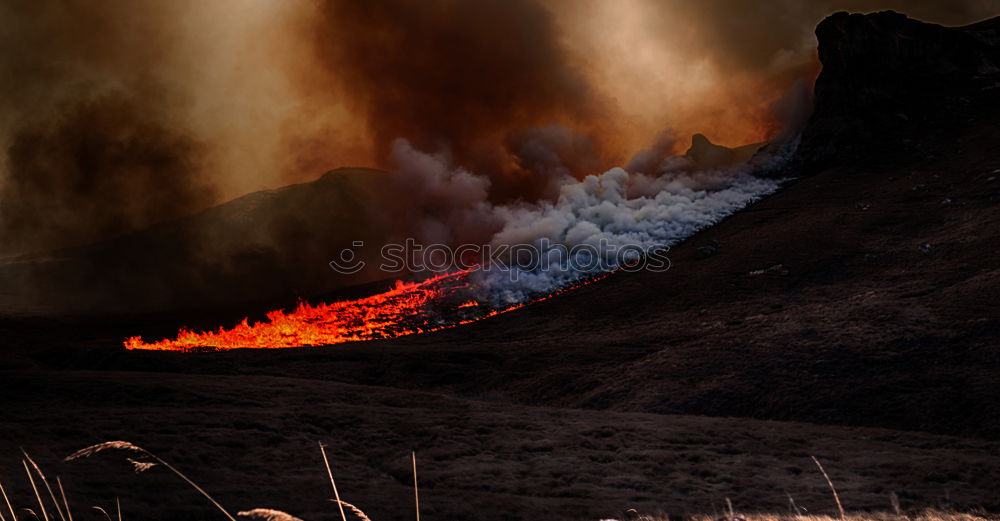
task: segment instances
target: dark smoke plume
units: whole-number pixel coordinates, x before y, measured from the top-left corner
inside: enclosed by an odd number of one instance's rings
[[[943,2],[822,0],[755,3],[732,0],[624,0],[616,3],[597,0],[383,0],[375,2],[304,0],[286,2],[110,0],[104,2],[8,0],[0,7],[0,149],[5,153],[0,189],[5,210],[0,226],[0,254],[7,255],[95,240],[134,229],[249,192],[313,178],[328,169],[349,164],[396,168],[391,151],[393,140],[405,137],[417,150],[448,154],[455,164],[491,179],[490,199],[495,202],[551,196],[553,179],[567,173],[576,178],[624,163],[666,129],[678,138],[672,150],[658,150],[654,156],[681,153],[689,135],[700,132],[725,145],[736,146],[772,138],[783,127],[779,99],[797,79],[811,80],[817,71],[813,26],[832,10],[894,8],[931,21],[958,24],[995,14],[993,2],[972,0]],[[96,123],[86,137],[69,129],[88,117]],[[78,164],[71,154],[96,158]],[[58,154],[42,160],[31,154]]]
[[[606,110],[604,100],[595,95],[561,42],[552,14],[534,0],[490,0],[471,2],[456,0],[355,2],[346,0],[324,0],[315,35],[316,53],[336,91],[352,100],[370,128],[374,143],[385,150],[395,138],[406,137],[417,149],[435,152],[447,150],[457,163],[494,179],[534,165],[534,159],[524,156],[535,137],[529,129],[557,124],[583,130]],[[529,186],[539,184],[533,179],[522,179]],[[511,152],[521,161],[518,165]]]
[[[59,278],[40,270],[34,277],[51,285],[53,296],[85,278],[84,289],[122,287],[136,300],[165,294],[163,302],[213,290],[221,276],[252,293],[241,281],[267,274],[302,274],[293,282],[273,281],[276,295],[287,287],[314,288],[327,259],[362,228],[370,239],[416,235],[442,241],[476,240],[497,231],[498,219],[481,207],[552,200],[563,183],[625,164],[631,173],[677,172],[692,134],[702,133],[715,143],[732,147],[774,139],[791,142],[810,108],[809,86],[818,71],[813,28],[830,11],[893,8],[932,22],[961,25],[997,13],[993,1],[844,0],[749,2],[737,0],[378,0],[203,1],[199,0],[6,0],[0,10],[0,258],[127,236],[97,246],[122,265],[95,261],[86,247],[73,254],[85,266]],[[365,170],[325,179],[322,191],[297,189],[294,203],[266,205],[275,194],[256,193],[224,219],[209,211],[183,225],[162,227],[130,240],[128,233],[256,191],[311,179],[345,164],[393,169],[393,176]],[[19,274],[35,267],[23,261],[7,280],[29,280]],[[138,274],[125,267],[143,263],[155,266]],[[106,301],[125,301],[116,290],[107,290]],[[120,256],[121,244],[132,244],[133,257]],[[191,223],[225,221],[217,227]]]
[[[148,73],[145,64],[156,64],[171,47],[158,30],[167,25],[157,17],[179,15],[173,8],[151,4],[12,1],[0,6],[0,109],[0,146],[5,160],[0,175],[0,256],[82,244],[111,237],[194,212],[214,201],[213,182],[206,173],[207,147],[178,122],[175,112],[183,106],[174,90]]]
[[[213,200],[212,190],[201,169],[204,153],[203,145],[165,125],[143,109],[150,100],[138,100],[125,93],[113,93],[63,104],[51,120],[26,122],[12,131],[7,151],[9,175],[0,194],[0,244],[15,250],[34,250],[40,245],[66,245],[81,244],[143,228],[164,220],[184,216],[202,208]]]

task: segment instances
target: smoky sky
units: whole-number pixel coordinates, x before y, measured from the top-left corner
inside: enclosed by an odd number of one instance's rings
[[[584,128],[597,118],[610,115],[560,41],[553,13],[534,0],[488,0],[472,2],[454,0],[355,2],[347,0],[329,0],[322,3],[319,29],[314,32],[316,54],[333,84],[329,91],[356,101],[359,112],[367,122],[377,150],[389,146],[394,138],[404,137],[419,149],[450,152],[458,163],[495,178],[516,168],[508,149],[521,147],[518,132],[555,123]]]
[[[140,101],[126,94],[107,94],[67,103],[54,120],[37,122],[19,127],[9,144],[7,159],[10,172],[0,199],[0,217],[4,224],[0,241],[13,245],[85,243],[192,213],[213,200],[212,188],[200,174],[203,145],[175,132],[146,114]]]
[[[5,50],[0,55],[3,116],[0,120],[5,163],[0,181],[0,252],[17,252],[89,243],[191,213],[214,201],[212,182],[204,169],[206,146],[177,125],[170,115],[176,93],[144,73],[142,63],[158,59],[170,43],[151,37],[146,45],[133,48],[126,46],[129,30],[152,32],[152,27],[163,27],[156,17],[170,15],[170,9],[153,9],[144,13],[116,11],[112,4],[96,10],[81,2],[13,2],[4,3],[1,41]]]
[[[547,197],[553,176],[577,177],[625,163],[639,151],[681,152],[696,131],[730,147],[773,138],[801,107],[787,107],[818,71],[813,28],[832,11],[895,9],[928,21],[957,25],[996,15],[995,1],[856,1],[620,0],[386,0],[367,2],[333,0],[103,1],[7,0],[0,9],[0,256],[93,242],[190,213],[251,191],[307,180],[339,166],[374,166],[404,172],[392,147],[397,138],[407,139],[415,149],[448,156],[452,164],[488,178],[493,201]]]
[[[722,66],[762,70],[773,64],[781,55],[805,46],[814,46],[813,28],[825,16],[835,11],[869,12],[892,9],[922,20],[948,25],[969,23],[1000,14],[1000,5],[991,0],[925,1],[917,0],[823,0],[808,2],[780,1],[758,2],[743,2],[732,0],[704,0],[697,2],[662,2],[660,14],[666,16],[681,14],[690,17],[693,25],[699,28],[698,39]]]

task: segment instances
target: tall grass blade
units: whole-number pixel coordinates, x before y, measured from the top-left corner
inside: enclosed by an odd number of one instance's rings
[[[118,521],[122,521],[122,513],[120,503],[120,501],[118,497],[116,497],[116,505],[117,517]]]
[[[186,482],[198,491],[218,509],[231,521],[236,521],[236,519],[223,507],[203,489],[195,483],[189,478],[178,470],[160,458],[148,452],[145,453],[149,456],[154,459]]]
[[[335,483],[331,468],[325,451],[325,447],[322,442],[318,442],[328,475],[340,513],[342,521],[346,521],[346,515],[344,511],[342,502],[340,499],[339,493]]]
[[[110,516],[106,510],[101,507],[97,506],[93,506],[92,509],[96,510],[103,514],[106,520],[108,521],[112,521]]]
[[[800,516],[801,512],[798,507],[790,493],[786,492],[786,496],[788,497],[790,510],[791,514],[796,517]]]
[[[17,517],[10,500],[5,491],[1,482],[0,485],[0,494],[2,494],[4,500],[11,515],[12,521],[17,521]]]
[[[64,505],[67,517],[69,521],[73,521],[73,519],[65,492],[59,476],[57,476],[56,480]]]
[[[40,507],[43,517],[45,521],[49,521],[48,516],[34,479],[26,461],[22,458],[22,463],[24,467],[26,473]]]
[[[84,448],[68,456],[65,460],[70,461],[93,455],[105,450],[112,449],[132,451],[141,453],[154,460],[168,469],[187,483],[200,493],[207,499],[231,521],[238,521],[228,511],[203,489],[184,474],[161,458],[152,453],[147,450],[126,441],[109,441]]]
[[[55,507],[58,515],[61,521],[66,521],[66,518],[63,513],[55,494],[46,477],[38,465],[22,447],[22,452],[27,460],[32,466],[41,479],[46,488]]]
[[[842,521],[846,521],[846,515],[837,491],[831,479],[818,459],[814,456],[810,456],[815,463],[826,480],[828,485],[831,490]]]
[[[412,451],[411,454],[414,488],[415,509],[416,517],[416,521],[420,521],[420,511],[419,494],[417,476],[417,468],[415,451]]]

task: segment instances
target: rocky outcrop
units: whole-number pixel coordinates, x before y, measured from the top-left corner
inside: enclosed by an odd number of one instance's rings
[[[732,148],[712,143],[705,135],[699,133],[692,136],[692,143],[684,156],[692,161],[698,170],[709,170],[723,168],[744,163],[750,159],[756,151],[767,143],[758,143]]]
[[[822,21],[816,29],[822,70],[816,82],[814,112],[804,130],[797,157],[801,165],[827,164],[855,159],[888,149],[915,148],[914,136],[926,136],[951,125],[967,123],[979,116],[984,105],[995,106],[1000,94],[1000,17],[962,28],[951,28],[921,22],[892,11],[870,14],[835,13]]]

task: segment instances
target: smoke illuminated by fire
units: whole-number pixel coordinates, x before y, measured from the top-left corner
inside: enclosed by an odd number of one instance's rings
[[[211,2],[138,0],[4,2],[0,7],[0,139],[6,161],[0,161],[0,255],[71,246],[130,232],[252,191],[310,179],[331,168],[348,165],[392,167],[387,149],[395,138],[405,138],[424,151],[447,151],[463,166],[492,178],[494,201],[533,198],[545,187],[534,158],[525,157],[531,130],[559,124],[586,138],[587,146],[566,148],[560,162],[576,177],[619,164],[666,128],[683,137],[701,131],[730,146],[771,138],[780,123],[771,106],[794,81],[816,73],[814,24],[832,10],[894,7],[931,21],[968,22],[990,13],[989,3],[972,0],[945,2],[828,0],[771,2],[651,0],[490,0],[474,1],[220,0]]]
[[[31,257],[0,265],[0,306],[70,312],[157,310],[318,294],[379,279],[372,272],[333,277],[323,259],[357,238],[383,243],[409,237],[448,244],[488,242],[497,233],[532,236],[535,217],[555,226],[536,237],[586,241],[606,234],[623,241],[634,231],[608,222],[576,223],[583,211],[617,220],[674,212],[664,201],[711,203],[692,185],[687,193],[633,197],[646,180],[625,188],[629,201],[606,201],[572,184],[622,164],[627,172],[663,180],[662,161],[682,152],[696,131],[728,146],[787,139],[810,110],[809,83],[818,70],[813,29],[824,15],[839,9],[897,8],[931,21],[963,24],[992,13],[990,2],[963,0],[943,2],[833,0],[753,2],[738,0],[431,0],[220,0],[209,2],[194,0],[0,1],[0,258]],[[349,164],[391,170],[352,178],[330,175],[309,194],[282,188]],[[666,244],[678,237],[645,219],[640,243]],[[681,223],[685,233],[727,213],[735,199]],[[522,290],[509,288],[504,305],[521,300]],[[562,287],[543,275],[537,287]],[[447,165],[447,176],[436,176],[437,162]],[[575,188],[563,204],[558,200],[566,187]]]
[[[267,314],[267,321],[251,324],[247,319],[233,328],[200,333],[182,329],[176,338],[147,343],[137,336],[124,342],[127,349],[198,351],[244,348],[278,348],[325,345],[389,338],[444,329],[499,314],[595,280],[630,263],[615,253],[630,246],[648,254],[673,244],[778,188],[778,181],[750,176],[745,165],[717,172],[702,172],[700,180],[678,171],[662,171],[660,177],[632,174],[618,168],[577,181],[567,178],[560,187],[561,194],[557,203],[492,207],[482,201],[470,200],[462,215],[472,219],[478,211],[492,214],[505,225],[493,237],[494,244],[539,246],[535,263],[492,262],[485,267],[438,275],[418,283],[398,283],[393,290],[356,300],[314,305],[303,303],[289,313],[278,309]],[[414,151],[402,142],[396,147],[410,156],[412,164],[421,164],[424,185],[433,185],[447,192],[452,185],[467,187],[478,178],[460,169],[451,169],[444,159]],[[785,156],[769,160],[772,165],[782,162]],[[673,157],[670,163],[684,162],[684,158]],[[612,247],[604,254],[598,244]],[[566,254],[556,259],[559,246]],[[668,261],[659,268],[670,267]]]

